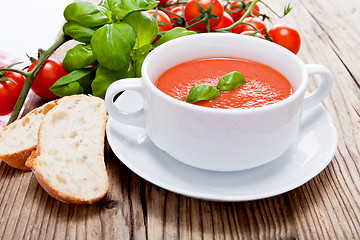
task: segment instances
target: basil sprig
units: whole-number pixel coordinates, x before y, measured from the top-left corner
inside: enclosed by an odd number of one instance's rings
[[[189,103],[192,103],[204,100],[211,100],[220,96],[221,92],[234,90],[243,85],[247,83],[243,75],[237,71],[233,71],[221,77],[218,83],[216,88],[213,86],[205,84],[201,84],[193,86],[190,90],[188,95],[185,101]]]
[[[181,28],[175,28],[167,32],[153,45],[154,39],[160,35],[159,30],[158,23],[154,17],[144,11],[157,7],[158,1],[154,0],[105,0],[102,4],[98,5],[85,1],[79,1],[69,4],[64,11],[64,16],[67,22],[63,25],[63,32],[69,37],[81,43],[68,51],[63,62],[65,69],[70,73],[58,80],[51,89],[57,96],[63,96],[82,93],[89,93],[103,98],[108,86],[113,82],[119,79],[127,77],[141,77],[141,68],[144,60],[151,50],[163,43],[172,39],[195,33]],[[95,61],[99,64],[96,66],[92,65]]]
[[[107,24],[97,30],[94,34],[91,39],[91,43],[93,52],[100,64],[107,68],[111,70],[126,70],[130,62],[131,51],[135,45],[136,37],[136,33],[130,25],[124,22],[118,22],[120,23]]]
[[[223,76],[219,81],[217,87],[220,91],[229,91],[234,90],[243,85],[246,84],[246,81],[243,75],[237,71],[233,71]]]
[[[196,85],[191,88],[187,97],[185,100],[186,102],[191,103],[200,101],[205,100],[210,100],[220,96],[220,91],[216,88],[210,85],[204,84],[199,84],[201,85]]]

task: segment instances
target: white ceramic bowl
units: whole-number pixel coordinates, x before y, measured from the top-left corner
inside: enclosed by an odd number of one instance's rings
[[[131,125],[144,126],[149,137],[155,145],[183,163],[199,168],[217,171],[234,171],[252,168],[267,163],[280,156],[297,138],[302,111],[319,103],[327,96],[331,89],[332,77],[329,71],[321,65],[306,65],[294,54],[282,47],[268,41],[253,37],[227,33],[203,33],[179,38],[168,42],[153,50],[146,58],[142,67],[142,78],[126,79],[114,82],[107,90],[105,101],[110,116],[117,120]],[[163,72],[172,67],[183,62],[205,57],[232,57],[248,59],[262,63],[275,69],[284,75],[291,83],[295,91],[290,97],[277,103],[259,108],[247,109],[216,109],[199,106],[177,100],[160,91],[153,84]],[[139,92],[144,98],[143,109],[134,113],[125,113],[114,106],[113,99],[115,95],[124,90],[133,90]],[[313,93],[304,97],[309,77],[313,74],[321,74],[323,79],[318,89]]]

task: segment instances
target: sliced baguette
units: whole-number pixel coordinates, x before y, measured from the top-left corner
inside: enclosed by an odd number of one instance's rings
[[[38,132],[40,124],[47,112],[51,109],[56,105],[56,100],[55,100],[33,110],[20,119],[17,120],[5,127],[0,133],[0,159],[7,163],[9,165],[16,168],[24,170],[30,170],[25,164],[27,159],[36,148],[38,139]]]
[[[109,187],[109,182],[104,160],[104,148],[105,128],[107,117],[105,105],[103,100],[96,97],[84,95],[75,95],[59,99],[56,106],[47,113],[40,126],[37,149],[26,162],[26,166],[32,169],[36,178],[42,187],[53,197],[61,201],[69,203],[93,203],[103,198],[107,192]]]

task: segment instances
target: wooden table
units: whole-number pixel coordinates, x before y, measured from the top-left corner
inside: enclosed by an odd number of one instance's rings
[[[106,163],[111,183],[107,196],[99,203],[92,205],[69,205],[55,200],[42,189],[31,173],[13,169],[4,163],[0,163],[0,236],[4,239],[148,239],[360,239],[360,233],[360,42],[360,0],[350,0],[342,2],[334,0],[294,0],[290,2],[294,9],[287,17],[276,21],[289,23],[300,31],[302,38],[302,46],[298,56],[306,63],[316,63],[324,65],[331,70],[335,78],[331,94],[323,103],[330,115],[338,133],[338,148],[332,161],[321,173],[305,184],[291,191],[277,196],[259,200],[240,202],[222,202],[206,201],[183,196],[163,189],[143,179],[135,174],[119,161],[107,143],[105,151]],[[265,1],[281,12],[284,1]],[[40,104],[42,100],[32,95],[28,110]],[[309,92],[317,86],[317,81],[312,81],[309,87]],[[64,51],[60,50],[57,56],[61,57]]]

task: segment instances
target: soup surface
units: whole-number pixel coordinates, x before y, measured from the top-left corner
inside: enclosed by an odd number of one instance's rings
[[[228,109],[231,108],[250,108],[259,107],[275,103],[284,99],[291,95],[294,91],[289,81],[280,73],[272,68],[260,63],[243,59],[231,58],[205,58],[194,60],[177,65],[164,72],[155,83],[155,86],[165,93],[176,99],[183,101],[185,100],[190,90],[194,85],[203,84],[207,84],[216,87],[220,78],[233,71],[237,71],[243,74],[247,83],[234,90],[222,92],[220,96],[214,99],[201,101],[193,103],[194,104],[207,107]]]

